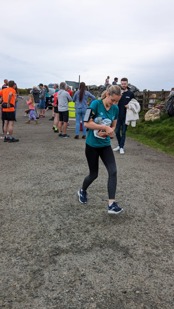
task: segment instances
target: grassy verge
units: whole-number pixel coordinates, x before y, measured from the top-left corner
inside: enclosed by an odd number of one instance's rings
[[[158,120],[145,122],[144,120],[144,116],[145,115],[141,114],[140,119],[137,124],[138,125],[134,128],[133,128],[129,126],[127,132],[127,136],[128,136],[144,144],[154,148],[162,151],[171,155],[174,155],[174,117],[168,117],[166,114],[161,116],[161,119]]]

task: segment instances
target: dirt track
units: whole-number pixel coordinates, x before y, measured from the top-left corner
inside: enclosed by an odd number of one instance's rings
[[[46,113],[46,118],[39,121],[39,125],[25,125],[26,118],[23,116],[24,104],[19,102],[17,121],[14,135],[20,139],[19,143],[9,144],[0,139],[1,170],[0,175],[1,245],[0,276],[1,284],[0,307],[8,309],[132,309],[172,309],[174,302],[173,294],[174,288],[174,225],[173,221],[174,207],[173,195],[174,175],[174,158],[151,149],[129,139],[127,141],[125,155],[115,154],[118,168],[118,182],[117,199],[124,209],[124,213],[117,217],[108,215],[106,210],[107,200],[106,182],[107,178],[106,170],[101,163],[99,177],[88,190],[89,202],[87,206],[79,204],[76,193],[88,171],[84,151],[85,144],[84,140],[74,140],[74,121],[70,122],[69,133],[72,137],[68,139],[59,138],[51,129],[50,111]],[[112,145],[116,145],[115,138]]]

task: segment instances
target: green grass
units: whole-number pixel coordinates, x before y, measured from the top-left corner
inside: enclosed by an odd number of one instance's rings
[[[144,120],[144,116],[145,115],[141,114],[140,119],[137,123],[136,127],[134,128],[130,127],[129,125],[127,132],[127,136],[128,136],[144,144],[172,155],[174,155],[174,117],[170,117],[169,118],[167,114],[162,115],[160,119],[158,120],[145,122]]]

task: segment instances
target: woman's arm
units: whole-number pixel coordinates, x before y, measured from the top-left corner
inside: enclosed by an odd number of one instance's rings
[[[87,122],[84,122],[84,126],[89,129],[94,130],[100,130],[105,132],[107,136],[108,135],[111,135],[114,131],[114,129],[112,127],[104,125],[105,124],[98,124],[93,121],[93,119],[91,119]]]
[[[77,97],[77,93],[76,91],[73,97],[73,102],[75,102]]]
[[[114,120],[111,125],[111,127],[113,130],[114,131],[110,134],[110,138],[114,138],[116,125],[117,121],[118,120]]]
[[[112,127],[114,131],[115,130],[117,122],[117,120],[114,120],[111,125],[111,129]]]
[[[96,99],[96,97],[92,94],[89,92],[88,91],[88,96],[92,101]]]

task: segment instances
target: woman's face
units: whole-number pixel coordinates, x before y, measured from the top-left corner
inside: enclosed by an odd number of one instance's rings
[[[118,104],[119,101],[121,97],[121,95],[115,95],[117,94],[109,95],[110,94],[106,95],[106,103],[108,107],[113,105],[114,104]]]

